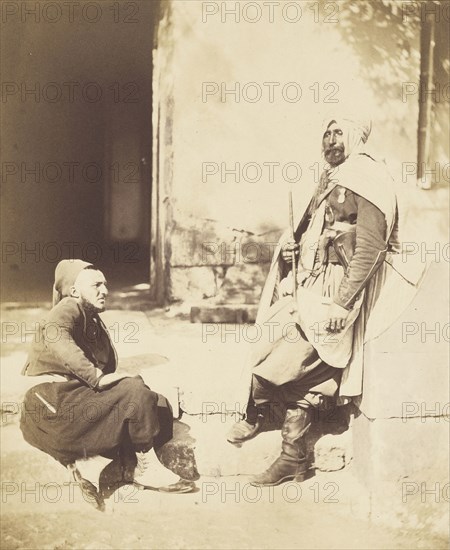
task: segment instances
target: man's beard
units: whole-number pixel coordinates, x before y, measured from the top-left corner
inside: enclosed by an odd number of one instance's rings
[[[324,155],[327,162],[332,166],[336,166],[344,162],[345,158],[344,152],[344,148],[338,146],[336,147],[331,147],[325,150]]]
[[[95,306],[90,302],[84,298],[82,296],[81,300],[81,304],[84,310],[88,313],[92,314],[96,314],[104,311],[105,310],[105,306],[99,308]]]

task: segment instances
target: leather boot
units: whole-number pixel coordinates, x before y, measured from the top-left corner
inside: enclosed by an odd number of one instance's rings
[[[105,505],[104,500],[102,496],[99,492],[94,484],[87,479],[83,478],[75,463],[67,464],[67,470],[70,472],[71,482],[75,482],[79,487],[82,493],[84,500],[88,503],[94,506],[97,510],[101,511],[105,511]]]
[[[239,445],[246,441],[252,439],[258,435],[262,429],[265,421],[267,407],[265,406],[256,407],[252,404],[248,404],[247,410],[246,419],[235,423],[227,435],[227,441],[235,445]]]
[[[307,454],[305,436],[311,424],[311,409],[297,408],[287,408],[284,424],[281,431],[282,437],[282,451],[279,458],[263,473],[250,478],[250,483],[255,486],[275,486],[287,481],[292,480],[299,482],[304,481],[308,476]]]

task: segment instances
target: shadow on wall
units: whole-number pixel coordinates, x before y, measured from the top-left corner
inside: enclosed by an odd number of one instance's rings
[[[400,2],[393,0],[384,0],[377,2],[369,0],[345,0],[340,4],[339,27],[343,38],[353,49],[361,61],[361,70],[364,77],[373,89],[381,104],[400,99],[405,103],[414,102],[417,106],[419,99],[419,86],[420,76],[415,68],[420,66],[420,34],[425,4]],[[434,81],[436,90],[432,140],[433,146],[433,156],[437,161],[441,156],[448,157],[449,143],[448,99],[448,82],[450,65],[448,43],[449,39],[448,24],[448,2],[434,3],[435,15],[431,14],[436,20],[436,38],[434,68]],[[389,116],[393,123],[402,126],[404,113],[397,109],[389,109]],[[325,0],[321,0],[322,7],[326,4]],[[429,2],[427,8],[431,13]]]

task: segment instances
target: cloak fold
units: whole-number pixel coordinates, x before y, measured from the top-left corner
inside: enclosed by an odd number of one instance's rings
[[[317,249],[318,239],[323,226],[323,211],[324,200],[330,191],[337,185],[344,187],[361,196],[376,206],[384,215],[387,228],[387,254],[385,260],[369,281],[357,302],[353,315],[357,317],[353,324],[353,344],[351,358],[346,365],[334,365],[332,355],[326,356],[314,341],[314,337],[309,333],[308,340],[317,350],[322,360],[343,369],[338,401],[343,405],[350,398],[354,398],[362,394],[364,351],[364,343],[377,337],[389,327],[408,305],[414,296],[419,282],[426,268],[424,264],[416,266],[414,277],[409,273],[402,274],[402,266],[396,259],[400,250],[398,238],[398,210],[393,180],[384,163],[376,161],[365,152],[350,156],[342,165],[331,171],[331,180],[325,193],[320,196],[318,201],[311,200],[299,214],[296,233],[298,238],[299,228],[305,221],[314,202],[316,209],[305,232],[301,237],[301,247],[300,258],[303,266],[307,267],[314,257]],[[257,313],[256,324],[263,326],[275,321],[285,323],[298,323],[302,313],[302,300],[306,299],[299,286],[298,305],[291,296],[274,301],[278,294],[278,284],[281,279],[282,265],[281,251],[285,242],[292,238],[290,228],[282,234],[273,255],[271,266],[263,289]],[[239,403],[247,403],[251,388],[251,378],[264,354],[269,355],[275,348],[277,340],[273,339],[272,348],[265,343],[249,344],[250,348],[241,375]],[[281,384],[286,382],[284,374],[289,372],[289,364],[279,364]],[[384,316],[379,314],[379,304],[383,305],[390,302],[390,315]],[[369,318],[374,310],[377,310],[370,327],[370,334],[366,330]],[[323,321],[323,311],[318,313],[317,322]],[[311,319],[304,323],[299,323],[303,328],[315,320]],[[302,245],[306,249],[303,254]]]

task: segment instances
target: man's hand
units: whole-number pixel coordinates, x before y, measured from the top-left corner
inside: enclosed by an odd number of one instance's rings
[[[98,385],[98,388],[104,388],[110,386],[115,383],[125,378],[135,376],[127,373],[111,373],[104,376],[103,377],[100,381]]]
[[[327,331],[333,333],[337,333],[345,328],[347,318],[350,312],[346,309],[335,303],[332,303],[328,310],[328,322],[326,328]]]
[[[286,263],[292,263],[293,256],[292,252],[294,252],[295,256],[297,257],[299,253],[299,244],[297,243],[293,240],[289,240],[283,245],[281,254],[283,259]]]

